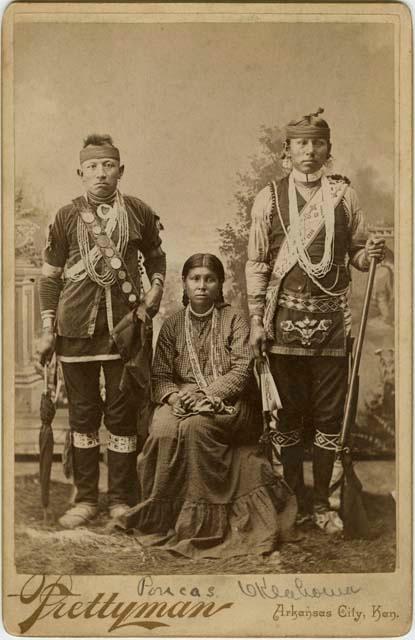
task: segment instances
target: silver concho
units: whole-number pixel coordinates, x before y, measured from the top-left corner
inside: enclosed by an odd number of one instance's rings
[[[112,268],[116,270],[120,269],[120,268],[122,265],[121,261],[118,257],[114,256],[116,257],[111,258],[110,263]]]
[[[121,286],[123,292],[126,293],[130,293],[132,290],[132,286],[130,282],[126,281]]]
[[[86,224],[90,224],[94,222],[95,218],[92,212],[86,210],[81,212],[82,219]]]

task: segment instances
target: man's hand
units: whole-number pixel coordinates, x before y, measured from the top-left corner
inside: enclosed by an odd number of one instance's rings
[[[146,307],[147,314],[152,318],[156,315],[159,309],[163,293],[163,289],[158,283],[154,283],[150,289],[146,292],[144,299],[144,303]]]
[[[48,329],[43,331],[43,332],[38,345],[39,360],[42,367],[46,364],[49,363],[52,357],[55,350],[56,336],[51,330]]]
[[[372,236],[368,238],[365,247],[365,252],[366,258],[369,263],[373,257],[377,262],[381,262],[385,256],[385,239],[378,237]]]
[[[262,318],[258,316],[254,316],[251,318],[250,341],[250,346],[256,359],[262,360],[266,354],[267,348],[267,343],[265,331],[263,324]]]

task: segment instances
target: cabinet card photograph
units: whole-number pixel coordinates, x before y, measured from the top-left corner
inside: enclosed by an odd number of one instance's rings
[[[400,3],[18,3],[9,5],[3,16],[3,221],[3,624],[7,633],[23,637],[215,637],[382,637],[406,635],[412,626],[412,164],[411,14]]]

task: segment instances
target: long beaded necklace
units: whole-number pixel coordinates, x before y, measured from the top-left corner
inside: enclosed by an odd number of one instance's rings
[[[115,283],[116,279],[114,273],[106,267],[100,274],[96,268],[98,264],[103,258],[96,246],[90,248],[89,243],[89,237],[87,228],[79,215],[77,222],[77,238],[81,256],[85,270],[73,276],[72,279],[76,281],[83,279],[87,273],[91,280],[103,287],[108,287]],[[123,255],[127,245],[129,232],[128,217],[123,197],[121,193],[117,191],[113,207],[103,203],[98,207],[97,212],[103,222],[107,236],[111,237],[117,225],[119,231],[116,246],[118,251]]]
[[[194,346],[192,331],[192,325],[190,317],[191,313],[195,313],[195,317],[206,317],[210,314],[212,314],[212,322],[210,346],[210,355],[213,375],[214,379],[218,379],[218,374],[217,361],[218,355],[216,350],[217,346],[219,315],[218,309],[214,306],[205,313],[203,314],[197,314],[190,309],[190,302],[185,309],[185,334],[186,344],[194,376],[199,387],[202,389],[208,386],[207,382],[201,370],[199,361]]]
[[[289,206],[290,224],[292,228],[293,242],[295,243],[298,260],[300,264],[309,275],[311,274],[317,278],[323,278],[332,267],[333,259],[334,235],[334,225],[335,219],[333,202],[328,181],[325,176],[321,176],[321,189],[323,213],[325,228],[325,240],[323,256],[318,263],[313,263],[310,258],[308,251],[301,238],[300,229],[300,216],[298,208],[295,183],[292,173],[289,178]]]
[[[324,277],[332,267],[334,250],[334,228],[335,222],[333,201],[328,180],[324,175],[321,177],[323,202],[323,211],[326,231],[324,252],[322,260],[318,263],[312,263],[311,259],[308,252],[301,239],[300,230],[300,216],[298,211],[297,200],[294,178],[291,172],[289,179],[289,209],[291,229],[289,233],[283,221],[282,214],[280,208],[277,189],[274,188],[277,213],[288,244],[290,251],[295,253],[299,264],[317,287],[329,296],[336,297],[344,294],[347,288],[340,291],[332,292],[321,284],[317,279]]]

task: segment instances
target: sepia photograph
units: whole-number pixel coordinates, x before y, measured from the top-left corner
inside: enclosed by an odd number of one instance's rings
[[[19,3],[8,6],[3,19],[3,562],[3,625],[12,635],[77,636],[137,635],[224,636],[394,636],[406,634],[412,624],[411,461],[412,298],[411,15],[405,5],[376,3],[330,4]]]

